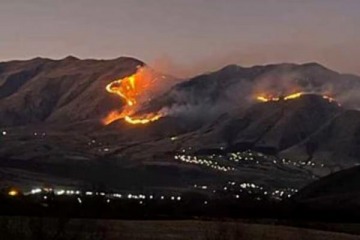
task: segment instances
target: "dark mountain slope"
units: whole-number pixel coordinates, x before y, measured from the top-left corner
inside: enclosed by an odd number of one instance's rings
[[[198,130],[191,133],[193,140],[187,145],[198,146],[199,148],[214,147],[222,147],[234,150],[258,149],[271,149],[273,154],[279,153],[302,142],[313,135],[327,123],[330,122],[343,112],[343,109],[336,104],[328,101],[317,95],[306,95],[296,99],[286,101],[259,103],[253,105],[245,111],[234,112],[220,116],[217,120],[210,122]]]
[[[54,122],[62,124],[79,121],[93,119],[98,120],[105,115],[112,109],[119,106],[118,99],[105,93],[104,89],[107,83],[113,80],[133,73],[138,65],[144,65],[140,61],[130,58],[120,58],[106,61],[102,60],[80,60],[73,57],[69,57],[61,60],[53,60],[37,58],[29,61],[20,61],[1,63],[0,68],[0,126],[6,126],[36,124],[44,122]]]
[[[104,127],[98,122],[112,110],[121,108],[119,97],[105,92],[105,86],[112,80],[132,74],[142,62],[131,58],[120,58],[112,60],[81,60],[71,57],[60,60],[39,59],[0,63],[0,128],[7,133],[0,135],[0,162],[4,168],[11,168],[11,172],[27,171],[45,174],[52,173],[59,177],[70,177],[76,179],[80,172],[81,180],[104,178],[110,185],[111,179],[105,171],[111,170],[111,176],[129,171],[125,180],[140,183],[161,175],[164,183],[170,174],[166,171],[178,173],[177,177],[188,176],[185,186],[190,186],[200,179],[208,184],[221,181],[250,181],[259,184],[286,187],[298,187],[330,172],[354,165],[359,162],[358,137],[360,120],[358,112],[345,110],[359,102],[348,93],[360,90],[360,79],[355,76],[339,74],[314,63],[301,65],[283,64],[244,68],[232,65],[213,73],[202,75],[178,84],[143,107],[142,112],[164,110],[165,116],[151,124],[132,125],[121,120]],[[265,102],[255,101],[258,94],[268,94],[280,97],[298,91],[304,91],[310,93],[295,99]],[[343,107],[322,97],[324,93],[336,97]],[[130,172],[143,174],[141,179]],[[67,175],[67,168],[73,169],[72,174]],[[120,175],[115,181],[120,182],[124,180]],[[174,158],[178,155],[187,155],[185,158]],[[234,154],[242,159],[234,161]],[[154,172],[149,175],[145,172],[150,169]],[[190,175],[182,175],[185,171]]]
[[[308,200],[312,199],[321,198],[334,197],[334,196],[347,198],[349,194],[355,194],[360,196],[360,190],[359,186],[360,178],[360,167],[354,167],[349,169],[338,172],[322,178],[307,186],[294,196],[294,199],[301,200]]]
[[[293,202],[297,209],[301,209],[302,214],[310,216],[315,216],[319,218],[324,217],[326,220],[326,216],[331,216],[339,222],[341,219],[357,221],[360,214],[359,208],[360,206],[360,190],[359,186],[360,176],[360,167],[354,167],[349,169],[340,171],[325,177],[308,185],[292,197]]]
[[[261,66],[256,66],[248,68],[244,68],[236,65],[231,65],[216,72],[201,75],[184,82],[177,85],[170,91],[161,97],[154,100],[151,106],[151,110],[159,110],[165,106],[178,114],[180,105],[186,109],[201,107],[207,108],[207,112],[224,112],[230,110],[241,108],[246,108],[253,103],[257,96],[262,95],[285,96],[299,91],[333,96],[344,106],[349,108],[360,107],[360,99],[356,93],[360,90],[360,78],[356,76],[347,74],[341,74],[328,69],[316,63],[302,64],[304,65],[290,64],[281,64]]]
[[[305,153],[306,158],[322,160],[322,161],[326,160],[328,163],[332,163],[336,165],[336,163],[341,163],[344,165],[350,165],[355,162],[359,162],[360,156],[360,112],[353,110],[347,110],[338,115],[331,121],[327,122],[315,133],[301,143],[290,148],[283,152],[284,155],[289,156],[296,156],[301,158]]]

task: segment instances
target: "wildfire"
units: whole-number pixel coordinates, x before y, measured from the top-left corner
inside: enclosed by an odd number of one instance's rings
[[[299,93],[295,93],[284,97],[285,102],[287,100],[295,99],[300,97],[304,95],[305,94],[307,93],[301,92],[297,92]]]
[[[295,99],[300,98],[300,97],[312,93],[302,92],[298,92],[285,96],[276,97],[269,95],[261,95],[256,97],[257,100],[261,102],[270,102],[279,101],[281,100],[286,101]],[[337,101],[333,98],[327,95],[321,95],[323,99],[324,99],[330,102],[335,102],[338,106],[342,106],[340,104],[336,102]]]
[[[138,107],[138,103],[141,102],[141,97],[150,89],[153,82],[153,77],[149,71],[142,67],[139,67],[135,74],[124,78],[113,81],[106,86],[106,91],[110,93],[115,94],[119,96],[126,101],[126,105],[122,111],[114,111],[110,113],[103,119],[103,123],[107,125],[117,120],[122,119],[131,124],[145,124],[156,121],[162,117],[162,114],[158,113],[153,113],[140,117],[136,117],[132,116],[136,111]]]
[[[281,99],[277,97],[269,97],[263,96],[259,96],[258,95],[257,100],[263,102],[275,101],[279,101]]]
[[[159,115],[155,115],[151,117],[147,117],[142,119],[134,119],[128,116],[125,116],[125,121],[129,122],[127,123],[136,124],[145,124],[156,121],[157,120],[161,118],[161,117],[160,113]]]

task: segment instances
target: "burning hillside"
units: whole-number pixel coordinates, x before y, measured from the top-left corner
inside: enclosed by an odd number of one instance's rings
[[[158,80],[156,76],[154,76],[153,72],[145,67],[138,67],[136,73],[130,76],[121,79],[115,80],[110,83],[106,86],[106,90],[108,93],[115,94],[119,96],[124,100],[126,104],[124,108],[120,111],[113,111],[106,116],[103,120],[103,124],[107,125],[117,120],[122,119],[131,124],[146,124],[160,119],[164,115],[161,113],[149,113],[144,115],[138,116],[134,116],[141,106],[143,104],[150,101],[149,96],[153,89],[154,83]]]
[[[301,97],[305,95],[318,95],[322,96],[322,98],[330,102],[331,103],[335,103],[339,106],[341,105],[333,98],[327,95],[322,95],[317,93],[303,92],[297,92],[292,94],[284,96],[276,96],[268,94],[262,95],[258,95],[256,98],[257,101],[263,102],[267,102],[286,101],[296,99]]]

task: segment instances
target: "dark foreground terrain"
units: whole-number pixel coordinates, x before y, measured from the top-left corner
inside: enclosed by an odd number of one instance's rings
[[[330,228],[328,231],[278,225],[268,224],[261,224],[238,222],[202,221],[192,221],[188,220],[180,221],[129,221],[107,220],[49,219],[14,217],[9,218],[1,218],[0,222],[1,224],[0,239],[20,239],[24,240],[29,239],[67,239],[78,240],[87,239],[91,240],[130,239],[185,239],[189,240],[196,239],[210,240],[227,239],[272,239],[276,240],[289,239],[296,240],[304,239],[308,240],[317,239],[331,240],[340,239],[349,240],[356,239],[360,239],[360,237],[353,234],[336,232],[339,226],[346,226],[339,224],[334,224],[327,226]],[[352,225],[347,228],[354,233],[358,226]]]

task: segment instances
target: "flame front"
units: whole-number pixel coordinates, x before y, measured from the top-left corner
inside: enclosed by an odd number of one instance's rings
[[[267,102],[282,101],[280,100],[286,101],[296,99],[308,94],[312,94],[313,93],[305,92],[298,92],[285,96],[275,97],[271,95],[260,95],[256,97],[256,100],[262,102]],[[332,103],[333,102],[337,104],[339,106],[341,106],[335,99],[327,95],[321,95],[323,98],[324,99]]]
[[[257,99],[258,101],[265,102],[274,101],[278,101],[281,99],[277,97],[261,96],[257,96],[256,100]]]
[[[103,119],[103,123],[107,125],[117,120],[122,119],[131,124],[145,124],[156,121],[162,117],[162,114],[158,113],[154,113],[146,114],[145,116],[137,117],[131,116],[135,114],[139,104],[139,100],[149,89],[153,83],[151,74],[144,68],[140,66],[135,74],[124,78],[113,81],[106,86],[106,91],[110,93],[115,94],[119,96],[126,101],[126,105],[122,111],[115,111],[111,112]]]
[[[287,96],[284,97],[285,102],[287,100],[295,99],[300,97],[304,95],[305,94],[307,93],[301,92],[296,92],[298,93],[291,94]]]

